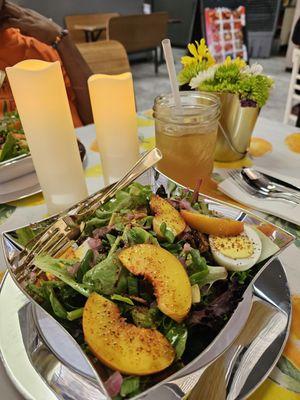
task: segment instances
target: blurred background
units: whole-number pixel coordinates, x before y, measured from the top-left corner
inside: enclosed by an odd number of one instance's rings
[[[82,47],[82,52],[89,52],[82,44],[89,41],[104,41],[108,39],[116,40],[123,45],[127,53],[134,79],[137,107],[139,111],[153,106],[153,98],[159,93],[169,91],[168,77],[165,65],[160,54],[159,43],[160,37],[164,31],[171,40],[174,48],[176,67],[180,70],[180,57],[186,53],[186,47],[189,42],[208,36],[209,22],[205,14],[207,9],[213,10],[217,7],[225,7],[236,11],[240,6],[244,8],[243,40],[250,64],[257,62],[262,64],[265,72],[275,79],[276,85],[267,104],[262,111],[263,116],[279,121],[283,120],[285,101],[287,97],[292,65],[292,54],[295,46],[292,42],[291,37],[295,25],[300,15],[300,0],[252,0],[244,1],[226,0],[222,1],[210,0],[92,0],[52,0],[48,2],[37,0],[15,0],[15,2],[25,7],[31,8],[52,19],[62,26],[67,26],[73,35],[74,40]],[[154,19],[148,24],[135,18],[144,14],[155,13],[167,12],[167,18]],[[105,15],[114,18],[118,15],[132,17],[120,22],[119,26],[109,28]],[[213,37],[214,44],[221,38]],[[105,57],[107,62],[106,52],[98,57]],[[95,62],[96,53],[94,50],[93,61]],[[96,29],[92,32],[92,28],[100,28],[102,23],[102,29]],[[104,15],[102,19],[100,14]]]

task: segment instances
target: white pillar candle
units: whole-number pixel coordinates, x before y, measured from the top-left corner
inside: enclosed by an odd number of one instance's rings
[[[119,75],[106,75],[100,74],[94,75],[89,78],[88,83],[92,107],[97,136],[97,141],[100,152],[104,177],[104,181],[106,185],[116,181],[137,161],[139,154],[137,123],[132,77],[131,73],[124,73]]]
[[[81,161],[62,73],[60,63],[56,62],[52,63],[39,60],[26,60],[6,69],[7,74],[28,143],[35,168],[47,205],[49,214],[58,212],[87,197],[87,190]]]

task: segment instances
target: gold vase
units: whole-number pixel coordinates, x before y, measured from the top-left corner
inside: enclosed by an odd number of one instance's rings
[[[229,162],[241,159],[246,155],[249,147],[252,134],[259,112],[259,107],[242,107],[238,95],[227,93],[220,93],[221,105],[221,116],[219,122],[217,141],[215,153],[215,161]]]

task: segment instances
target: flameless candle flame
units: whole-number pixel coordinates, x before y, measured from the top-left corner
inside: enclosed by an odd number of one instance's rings
[[[105,184],[109,184],[116,181],[137,161],[139,153],[137,126],[137,122],[132,77],[131,73],[125,73],[118,75],[104,75],[100,74],[91,76],[88,81],[90,95],[95,125],[96,125],[97,140],[102,162],[103,172]]]
[[[6,69],[7,74],[28,143],[36,171],[48,208],[49,213],[56,213],[87,197],[87,190],[71,115],[61,68],[59,61],[51,63],[39,60],[26,60]]]

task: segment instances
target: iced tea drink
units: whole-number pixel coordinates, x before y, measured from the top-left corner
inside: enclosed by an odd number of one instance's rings
[[[156,145],[161,151],[163,155],[163,159],[158,163],[158,168],[161,172],[182,185],[194,188],[199,178],[203,180],[203,187],[207,183],[210,178],[213,168],[214,152],[216,144],[218,123],[220,111],[220,102],[218,97],[213,94],[189,91],[180,93],[182,106],[180,109],[176,109],[171,95],[160,96],[155,99],[154,111],[155,123]]]

